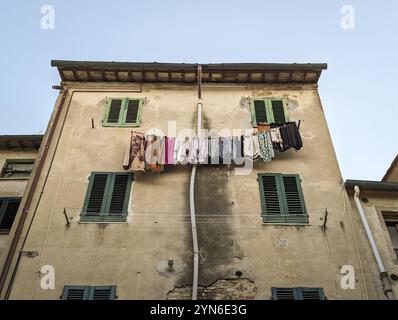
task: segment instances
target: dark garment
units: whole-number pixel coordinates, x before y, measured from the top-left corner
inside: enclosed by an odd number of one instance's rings
[[[240,155],[243,159],[245,157],[244,152],[244,138],[242,134],[240,137],[241,147],[240,151],[241,151]]]
[[[296,150],[300,150],[303,145],[301,137],[296,123],[295,122],[291,122],[279,127],[281,136],[283,141],[283,148],[281,149],[279,148],[280,151],[285,151],[290,148],[294,148]]]
[[[270,124],[271,128],[279,128],[280,132],[283,142],[283,148],[281,148],[279,144],[272,144],[274,145],[274,149],[276,149],[283,152],[291,148],[295,148],[297,150],[301,149],[303,145],[302,141],[297,124],[295,123],[297,122],[288,122],[284,124]]]

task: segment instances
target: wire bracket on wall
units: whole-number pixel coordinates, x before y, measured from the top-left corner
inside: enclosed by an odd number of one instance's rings
[[[325,231],[326,229],[327,222],[328,218],[328,212],[326,208],[325,210],[325,214],[323,220],[322,230]]]
[[[68,217],[66,212],[66,208],[64,208],[63,212],[66,222],[66,223],[69,228],[70,224],[70,221]]]

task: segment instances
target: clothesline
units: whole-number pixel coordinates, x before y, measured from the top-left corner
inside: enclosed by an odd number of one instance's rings
[[[146,171],[160,173],[164,170],[164,165],[207,164],[229,164],[242,165],[249,161],[254,161],[260,158],[267,163],[275,157],[275,150],[283,152],[291,148],[298,150],[302,147],[302,140],[296,122],[288,122],[281,124],[268,124],[258,123],[258,127],[250,130],[239,136],[209,137],[175,137],[161,136],[154,134],[146,134],[135,131],[131,131],[131,138],[126,153],[123,165],[125,170],[137,171]]]

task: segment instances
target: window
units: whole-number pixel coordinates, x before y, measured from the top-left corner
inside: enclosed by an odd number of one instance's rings
[[[291,174],[281,174],[258,174],[258,178],[260,191],[260,196],[262,208],[263,223],[279,223],[302,224],[308,223],[308,216],[307,214],[299,175]]]
[[[8,234],[10,231],[14,221],[16,215],[20,204],[21,198],[0,198],[0,233],[3,234]]]
[[[103,126],[108,126],[139,127],[141,123],[141,116],[143,103],[143,99],[116,98],[113,98],[107,100],[106,110],[103,122]]]
[[[322,288],[272,288],[272,299],[275,300],[325,300],[324,292]]]
[[[4,178],[13,179],[17,178],[24,179],[28,179],[32,171],[35,160],[33,159],[19,159],[15,160],[6,160],[5,164],[1,172],[0,178]]]
[[[116,286],[71,286],[67,285],[66,287],[65,285],[61,299],[66,300],[114,300],[116,297]]]
[[[288,122],[288,114],[285,100],[279,99],[251,99],[251,109],[252,121],[253,127],[257,127],[257,123],[283,123]]]
[[[385,212],[383,211],[382,213],[384,221],[386,225],[388,233],[390,237],[393,248],[398,258],[398,213],[396,212]]]
[[[134,176],[130,173],[91,173],[90,180],[81,218],[81,221],[125,221],[127,214],[127,210],[131,185]]]

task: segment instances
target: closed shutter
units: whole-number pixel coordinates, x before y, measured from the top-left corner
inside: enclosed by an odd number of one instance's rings
[[[62,299],[65,300],[88,300],[90,296],[90,286],[65,286],[63,292]]]
[[[322,288],[302,288],[272,288],[272,299],[275,300],[325,300],[324,292]]]
[[[112,124],[117,124],[119,121],[121,111],[122,101],[121,99],[112,99],[110,102],[108,113],[107,117],[106,122]]]
[[[11,199],[3,200],[5,199],[1,200],[0,201],[0,232],[5,233],[5,232],[9,232],[11,229],[21,201],[21,199]]]
[[[90,182],[88,188],[83,211],[80,220],[83,221],[109,221],[120,222],[125,220],[127,213],[127,208],[129,200],[131,186],[133,178],[133,174],[129,173],[99,173],[91,173]]]
[[[300,179],[298,175],[286,175],[277,173],[279,174],[258,174],[260,189],[260,194],[262,209],[263,221],[266,223],[282,223],[301,224],[308,223],[308,215],[306,211]]]
[[[279,194],[277,177],[272,175],[264,175],[261,177],[262,181],[262,186],[263,196],[265,207],[265,213],[268,215],[280,215],[282,212],[281,200]]]
[[[125,124],[134,124],[138,122],[139,120],[138,118],[139,114],[140,100],[129,100],[128,99],[126,108]]]
[[[90,299],[95,300],[114,300],[116,296],[116,286],[95,286],[91,288],[91,292]]]
[[[272,299],[275,300],[296,300],[295,297],[295,289],[293,288],[272,288]]]
[[[92,182],[86,209],[86,215],[99,215],[104,205],[104,201],[108,178],[108,174],[94,174],[94,176],[91,176]]]
[[[325,299],[324,295],[323,290],[322,288],[301,288],[301,296],[303,300],[323,300]]]
[[[297,176],[282,176],[284,188],[286,205],[287,209],[287,213],[290,215],[295,214],[304,214],[305,212],[300,194],[299,188],[299,184],[300,182]]]
[[[268,121],[266,109],[266,105],[264,100],[254,100],[254,108],[256,123],[267,123]]]
[[[127,188],[129,181],[129,176],[124,174],[123,175],[115,174],[113,181],[113,188],[111,198],[110,200],[109,213],[113,215],[123,215],[125,211],[126,200]]]
[[[285,123],[286,121],[284,108],[282,100],[272,100],[271,103],[272,110],[274,121],[274,123]]]

